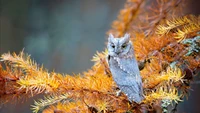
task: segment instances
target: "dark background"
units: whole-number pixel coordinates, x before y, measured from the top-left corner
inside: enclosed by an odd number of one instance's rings
[[[98,51],[103,51],[105,47],[106,37],[105,33],[111,28],[111,24],[113,20],[117,19],[118,11],[123,8],[125,0],[1,0],[0,5],[0,54],[10,51],[11,52],[20,52],[24,47],[25,53],[31,54],[31,58],[35,60],[39,64],[43,64],[45,68],[49,69],[49,71],[55,71],[55,72],[71,74],[73,73],[77,74],[87,70],[94,64],[90,61],[93,55]],[[178,112],[181,113],[200,113],[200,108],[198,108],[200,103],[200,92],[198,84],[193,84],[191,89],[195,90],[190,92],[189,100],[185,100],[179,107]],[[7,104],[0,107],[0,113],[31,113],[30,106],[33,102],[33,99],[29,99],[23,103],[11,104],[13,105]],[[198,0],[192,0],[189,6],[190,8],[189,13],[199,14],[199,10],[198,7],[200,3]]]

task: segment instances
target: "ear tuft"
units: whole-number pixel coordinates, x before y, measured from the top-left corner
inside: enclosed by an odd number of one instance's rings
[[[125,42],[129,42],[130,38],[130,34],[126,33],[124,36],[124,38]]]
[[[110,32],[108,39],[109,43],[110,41],[111,43],[114,38],[113,34],[111,33]]]

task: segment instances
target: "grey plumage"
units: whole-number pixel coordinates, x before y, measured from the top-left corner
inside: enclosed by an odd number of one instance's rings
[[[107,44],[108,52],[108,61],[110,70],[112,74],[114,80],[122,92],[126,94],[129,100],[129,101],[139,103],[143,100],[143,93],[142,82],[136,59],[135,60],[134,52],[132,44],[130,40],[130,36],[129,34],[125,34],[124,37],[118,38],[113,38],[115,37],[111,34],[110,33],[108,40],[108,46]]]

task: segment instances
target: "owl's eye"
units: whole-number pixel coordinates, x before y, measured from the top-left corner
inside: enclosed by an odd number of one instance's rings
[[[122,48],[126,48],[126,46],[128,45],[124,44],[123,43]]]
[[[111,45],[112,48],[115,48],[115,45]]]

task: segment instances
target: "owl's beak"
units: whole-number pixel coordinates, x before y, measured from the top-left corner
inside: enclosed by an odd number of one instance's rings
[[[118,51],[114,52],[118,55],[120,54],[120,51]]]

